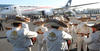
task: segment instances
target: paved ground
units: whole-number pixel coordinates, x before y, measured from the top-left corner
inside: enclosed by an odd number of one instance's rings
[[[12,51],[12,47],[10,43],[8,43],[6,39],[0,39],[0,51]],[[37,51],[37,47],[36,44],[33,48],[32,46],[32,51]]]

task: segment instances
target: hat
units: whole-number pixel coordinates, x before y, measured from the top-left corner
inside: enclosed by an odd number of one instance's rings
[[[95,23],[95,21],[89,21],[85,23],[89,26],[93,26]]]
[[[46,21],[48,25],[49,24],[52,26],[57,26],[66,27],[68,26],[64,23],[58,20],[54,19],[50,19]]]
[[[100,24],[96,24],[92,26],[91,27],[97,28],[95,29],[100,30]]]
[[[20,23],[21,25],[22,21],[15,21],[10,24],[19,23]]]
[[[19,21],[23,21],[24,23],[24,18],[18,17],[17,16],[15,20]]]
[[[22,21],[16,21],[16,20],[12,22],[11,25],[13,24],[20,23],[21,25]]]
[[[14,21],[14,23],[22,23],[24,21]]]
[[[16,19],[14,19],[20,21],[25,22],[30,22],[30,18],[23,16],[16,16]]]
[[[95,24],[87,24],[87,26],[93,26]]]
[[[54,22],[49,22],[45,25],[57,26],[61,26],[60,25]]]
[[[42,21],[37,21],[32,24],[36,25],[40,25],[46,23]]]

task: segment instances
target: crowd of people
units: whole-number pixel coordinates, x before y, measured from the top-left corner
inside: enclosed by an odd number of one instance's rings
[[[31,48],[33,48],[32,45],[33,47],[35,43],[36,44],[38,48],[37,47],[37,51],[100,51],[100,24],[88,25],[87,23],[80,20],[78,20],[72,19],[74,20],[67,19],[65,20],[69,20],[66,22],[64,22],[65,19],[61,18],[48,19],[36,22],[34,22],[34,26],[35,24],[36,26],[34,29],[33,27],[34,31],[32,31],[30,30],[28,24],[26,23],[31,21],[30,20],[29,18],[24,18],[23,20],[19,20],[13,21],[14,22],[10,25],[14,26],[6,32],[8,42],[12,44],[13,48],[13,51],[31,51]]]

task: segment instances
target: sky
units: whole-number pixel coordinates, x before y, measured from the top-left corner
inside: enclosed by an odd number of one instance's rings
[[[61,7],[65,5],[66,5],[66,4],[68,0],[0,0],[0,4],[9,4],[22,5],[29,5],[33,6],[31,5],[36,6],[48,6],[57,7]],[[100,0],[72,0],[72,5],[76,5],[88,3],[96,2],[100,2]],[[94,4],[92,5],[91,5],[80,7],[77,8],[100,8],[100,4]]]

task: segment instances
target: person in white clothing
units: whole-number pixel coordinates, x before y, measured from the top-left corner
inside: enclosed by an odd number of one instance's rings
[[[87,45],[84,41],[84,37],[88,37],[83,35],[88,35],[89,33],[89,27],[87,26],[88,25],[83,22],[81,22],[77,27],[77,51],[82,51],[80,50],[87,51]]]
[[[6,33],[8,42],[12,44],[13,48],[13,51],[31,51],[30,48],[30,46],[34,45],[33,44],[31,40],[31,38],[36,37],[37,37],[37,33],[32,31],[30,31],[28,30],[27,32],[27,29],[22,27],[22,23],[20,22],[15,22],[11,24],[14,26],[10,31],[9,29]]]
[[[44,26],[45,23],[43,22],[40,23],[42,24],[38,24],[39,26],[35,28],[35,32],[39,33],[38,34],[37,39],[38,49],[37,47],[38,51],[42,51],[47,49],[46,48],[42,46],[46,45],[42,43],[44,42],[43,41],[44,35],[43,34],[49,30],[45,27]]]
[[[64,31],[58,30],[60,26],[62,26],[64,24],[60,25],[62,24],[58,24],[62,22],[57,21],[59,20],[53,20],[55,21],[51,20],[53,21],[46,23],[49,24],[50,24],[51,28],[52,29],[44,34],[46,34],[48,35],[44,37],[44,41],[42,42],[46,42],[47,51],[67,51],[68,49],[67,41],[66,40],[72,39],[72,36]],[[57,23],[57,22],[58,22],[59,23]]]
[[[84,40],[88,45],[89,51],[100,51],[100,24],[97,24],[90,27],[92,28],[94,32],[91,34],[90,34],[88,38],[84,38]]]

